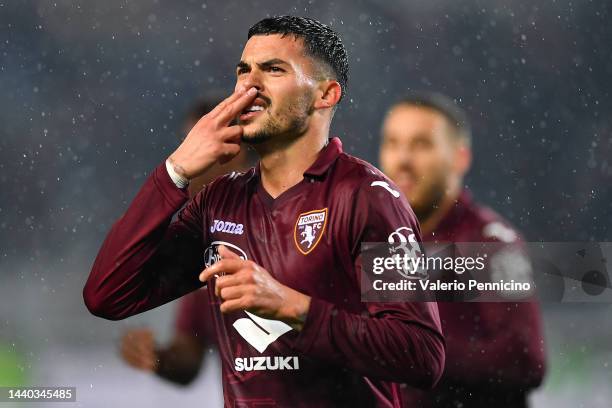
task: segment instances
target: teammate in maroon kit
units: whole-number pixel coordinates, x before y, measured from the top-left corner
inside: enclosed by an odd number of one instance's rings
[[[154,308],[207,284],[215,304],[211,305],[222,361],[225,405],[229,407],[371,406],[400,407],[403,403],[398,383],[427,388],[436,384],[444,366],[444,346],[436,303],[362,303],[359,285],[361,270],[360,256],[361,242],[384,242],[398,230],[409,231],[420,239],[419,225],[403,194],[391,195],[393,183],[370,164],[343,153],[339,138],[328,139],[331,118],[346,86],[348,71],[346,51],[335,32],[312,19],[285,16],[265,19],[252,26],[237,69],[236,92],[199,121],[176,151],[153,171],[126,212],[111,229],[97,257],[82,295],[91,313],[109,319],[120,319]],[[235,173],[215,179],[180,211],[187,200],[186,184],[217,161],[225,161],[241,151],[241,141],[253,146],[261,158],[256,167],[244,173]],[[239,124],[228,126],[237,115]],[[177,221],[170,221],[178,210]]]
[[[453,242],[514,242],[520,240],[519,234],[503,219],[490,209],[474,203],[463,186],[463,178],[471,164],[470,129],[465,113],[456,106],[454,102],[441,95],[423,93],[410,96],[396,104],[389,110],[383,123],[380,156],[381,168],[404,192],[420,222],[424,241]],[[443,330],[447,343],[446,367],[440,383],[433,391],[424,392],[408,388],[406,394],[413,406],[432,407],[526,407],[529,390],[539,385],[543,379],[545,360],[539,308],[536,303],[451,303],[439,302]]]
[[[137,369],[155,374],[159,377],[177,384],[188,385],[195,379],[199,372],[207,349],[214,346],[215,334],[208,306],[209,298],[208,293],[204,290],[198,290],[191,293],[181,298],[177,310],[174,333],[169,344],[162,346],[156,344],[154,333],[150,328],[144,327],[127,329],[121,337],[120,350],[121,355],[125,362]]]

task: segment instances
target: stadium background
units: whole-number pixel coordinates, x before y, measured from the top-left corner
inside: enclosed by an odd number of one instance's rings
[[[77,385],[78,406],[129,406],[134,401],[151,406],[211,401],[209,383],[218,388],[218,379],[203,378],[185,391],[128,368],[119,360],[116,347],[119,333],[126,326],[151,325],[167,340],[175,303],[116,324],[91,317],[84,308],[80,292],[104,235],[135,194],[147,173],[175,148],[183,115],[194,99],[210,92],[231,92],[235,68],[250,25],[269,14],[293,14],[309,16],[330,24],[341,34],[350,54],[351,76],[348,96],[336,115],[332,133],[342,137],[346,151],[376,163],[379,125],[385,108],[406,90],[437,90],[457,99],[473,121],[475,162],[467,182],[477,197],[513,221],[530,241],[612,241],[612,99],[612,68],[610,3],[603,1],[382,1],[313,1],[272,2],[152,1],[91,2],[51,1],[0,1],[0,294],[0,384]],[[544,317],[549,354],[549,370],[545,385],[531,396],[535,407],[608,407],[612,398],[612,306],[608,304],[544,304]]]

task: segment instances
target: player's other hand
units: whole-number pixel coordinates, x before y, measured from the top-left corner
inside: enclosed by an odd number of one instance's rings
[[[256,98],[257,89],[253,87],[246,89],[242,86],[197,122],[177,149],[171,154],[169,158],[176,172],[183,177],[189,180],[202,174],[216,162],[224,163],[230,160],[240,152],[240,143],[243,130],[241,126],[237,125],[229,126],[232,120]]]
[[[283,321],[299,331],[303,326],[310,304],[310,297],[282,284],[276,280],[262,267],[251,261],[242,259],[236,254],[221,244],[218,249],[221,260],[204,270],[200,275],[200,280],[205,282],[216,276],[215,285],[215,292],[222,300],[220,307],[221,312],[226,313],[242,310],[246,310],[264,318],[279,320]]]
[[[131,329],[126,331],[121,338],[120,350],[122,358],[131,366],[138,369],[150,372],[156,371],[158,364],[158,358],[155,348],[155,343],[152,330],[145,328],[139,329]]]

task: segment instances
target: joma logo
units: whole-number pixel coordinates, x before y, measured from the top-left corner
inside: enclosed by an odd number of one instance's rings
[[[212,233],[216,232],[220,232],[239,235],[243,235],[244,229],[243,224],[239,224],[227,221],[219,220],[215,219],[212,224],[210,228],[210,232]]]

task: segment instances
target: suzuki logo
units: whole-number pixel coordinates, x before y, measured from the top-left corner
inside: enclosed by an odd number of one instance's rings
[[[284,334],[293,329],[283,321],[264,319],[245,310],[245,313],[251,318],[240,318],[233,323],[233,326],[244,339],[260,353],[263,353],[270,344]]]

